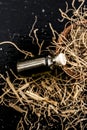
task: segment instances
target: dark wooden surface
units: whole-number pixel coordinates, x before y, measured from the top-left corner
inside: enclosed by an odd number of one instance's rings
[[[49,22],[52,23],[53,28],[57,30],[60,33],[63,29],[64,25],[66,21],[62,23],[58,22],[58,18],[60,18],[59,8],[65,10],[65,0],[0,0],[0,42],[9,40],[12,41],[16,42],[19,46],[21,48],[27,50],[32,50],[33,52],[37,52],[37,47],[33,46],[28,36],[32,26],[35,20],[35,16],[37,16],[37,22],[35,26],[35,27],[39,29],[39,38],[45,40],[47,40],[47,44],[51,39],[51,35],[52,36],[51,32],[49,28]],[[4,71],[10,67],[14,67],[18,58],[19,60],[21,57],[13,46],[7,45],[0,45],[0,72]],[[7,130],[11,129],[16,130],[16,126],[20,117],[20,114],[9,108],[2,106],[0,106],[0,130]],[[71,3],[69,3],[69,6],[71,6]],[[69,2],[72,2],[68,0],[66,0]],[[79,3],[75,4],[78,5],[78,4]]]

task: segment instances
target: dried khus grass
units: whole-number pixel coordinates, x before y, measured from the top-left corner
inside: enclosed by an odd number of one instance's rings
[[[69,20],[70,26],[66,27],[66,25],[64,31],[60,34],[59,34],[52,28],[51,24],[49,24],[53,34],[52,42],[56,49],[56,52],[54,52],[56,55],[61,52],[65,53],[65,54],[67,58],[67,65],[63,67],[61,67],[61,71],[56,70],[58,71],[55,76],[52,72],[46,72],[35,75],[31,77],[28,77],[16,76],[12,70],[11,71],[14,76],[14,80],[12,82],[10,79],[9,74],[6,79],[2,74],[0,75],[3,80],[3,93],[0,97],[0,104],[3,104],[16,110],[23,114],[23,115],[20,120],[17,127],[17,130],[23,130],[25,129],[24,124],[26,124],[27,125],[29,130],[33,130],[34,129],[39,130],[54,129],[69,130],[70,128],[74,130],[85,130],[87,127],[87,94],[86,96],[87,88],[87,19],[86,21],[87,13],[87,8],[84,6],[83,8],[84,0],[82,1],[79,0],[78,2],[81,2],[78,8],[76,9],[74,4],[76,0],[72,0],[72,6],[73,10],[69,9],[67,4],[66,11],[67,12],[63,12],[60,8],[61,15],[63,19],[62,20],[66,18],[67,19]],[[12,44],[20,51],[26,54],[26,58],[28,55],[33,56],[33,54],[29,52],[27,52],[23,50],[21,51],[14,43],[10,43]],[[36,33],[36,29],[34,32],[37,43],[40,48],[39,53],[40,55],[41,51],[41,47],[39,43],[38,44],[38,39]],[[70,17],[66,14],[70,11],[72,11],[72,16]],[[56,35],[56,33],[59,37],[57,41]],[[44,43],[42,42],[41,46]],[[32,36],[32,40],[34,40],[33,38]],[[2,44],[5,42],[1,43]],[[60,129],[59,127],[60,124]]]

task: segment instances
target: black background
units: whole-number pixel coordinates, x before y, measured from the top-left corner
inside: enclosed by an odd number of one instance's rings
[[[55,30],[59,33],[62,31],[66,22],[60,23],[57,18],[61,18],[59,11],[59,7],[60,8],[63,10],[65,10],[65,5],[66,7],[65,0],[0,0],[0,42],[5,41],[13,41],[21,48],[29,51],[33,50],[31,51],[36,54],[38,50],[38,49],[36,46],[32,45],[32,43],[28,36],[32,26],[35,20],[35,16],[37,16],[37,22],[35,26],[35,28],[37,28],[39,29],[38,34],[40,40],[45,40],[48,45],[51,40],[52,34],[49,28],[49,22],[50,22]],[[4,73],[6,70],[7,69],[14,67],[17,60],[22,58],[21,56],[16,50],[13,46],[9,45],[0,45],[0,72]],[[14,111],[13,109],[2,106],[0,106],[0,130],[14,129],[15,130],[16,128],[16,126],[21,115],[19,113]],[[71,8],[71,2],[72,1],[68,0],[67,1],[69,5],[69,8]],[[79,6],[78,1],[76,1],[76,6]]]
[[[30,0],[0,0],[0,41],[7,40],[12,40],[13,37],[18,34],[19,35],[24,35],[28,34],[30,30],[35,19],[35,17],[36,15],[38,19],[37,26],[40,30],[41,32],[42,30],[49,31],[45,28],[47,28],[49,22],[51,22],[54,28],[58,30],[59,32],[63,25],[58,23],[59,14],[60,16],[58,9],[59,11],[59,8],[65,9],[65,1],[63,0],[32,0],[34,1]],[[47,38],[47,37],[48,36],[44,37]]]

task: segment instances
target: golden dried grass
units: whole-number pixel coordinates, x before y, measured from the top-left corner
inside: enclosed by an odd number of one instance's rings
[[[83,7],[84,1],[78,1],[81,2],[80,6],[76,9],[74,5],[75,1],[76,0],[73,0],[72,4],[73,10],[72,8],[73,15],[74,16],[70,17],[66,14],[72,9],[68,9],[68,4],[65,12],[63,12],[60,8],[61,15],[63,19],[61,20],[68,19],[71,24],[68,28],[69,28],[67,35],[66,35],[65,31],[67,29],[66,26],[64,32],[59,35],[56,30],[53,29],[51,24],[49,24],[53,34],[52,43],[56,50],[54,53],[56,55],[61,52],[65,53],[67,57],[67,64],[65,67],[61,67],[61,71],[56,70],[57,72],[55,76],[52,72],[48,72],[40,73],[40,74],[27,77],[18,76],[14,74],[15,73],[11,70],[10,69],[11,73],[15,76],[13,81],[10,80],[9,74],[8,74],[6,79],[2,74],[0,74],[0,78],[3,79],[3,83],[4,85],[3,89],[3,93],[0,97],[0,104],[3,104],[14,109],[19,112],[22,113],[24,118],[21,118],[17,127],[17,130],[24,130],[23,121],[28,125],[30,130],[34,128],[38,130],[42,127],[39,126],[41,126],[40,121],[42,116],[44,116],[44,118],[47,122],[49,127],[51,125],[47,119],[47,116],[54,121],[58,122],[60,121],[52,117],[55,115],[59,118],[61,122],[62,130],[70,130],[68,129],[72,128],[75,130],[77,129],[78,125],[81,130],[84,130],[87,126],[87,100],[87,94],[86,96],[87,88],[87,25],[82,21],[86,21],[87,10],[86,7]],[[29,115],[34,113],[37,117],[37,119],[32,126],[32,121],[29,119]],[[25,53],[25,51],[24,50],[20,52],[22,52],[27,56],[25,57],[34,55],[30,52]],[[36,41],[39,42],[39,41],[36,34],[37,30],[37,28],[34,32]],[[41,48],[43,44],[43,41],[41,45],[37,43],[40,48],[38,55],[39,54],[41,53]],[[13,45],[20,51],[15,45],[14,43],[8,42],[8,43]],[[56,40],[56,39],[56,35],[58,35],[60,39]],[[31,31],[29,35],[33,38],[31,39],[34,40],[34,39],[31,35]],[[4,42],[0,44],[3,44],[7,42]],[[34,24],[33,27],[32,32],[34,28]],[[83,8],[83,13],[82,11]]]

